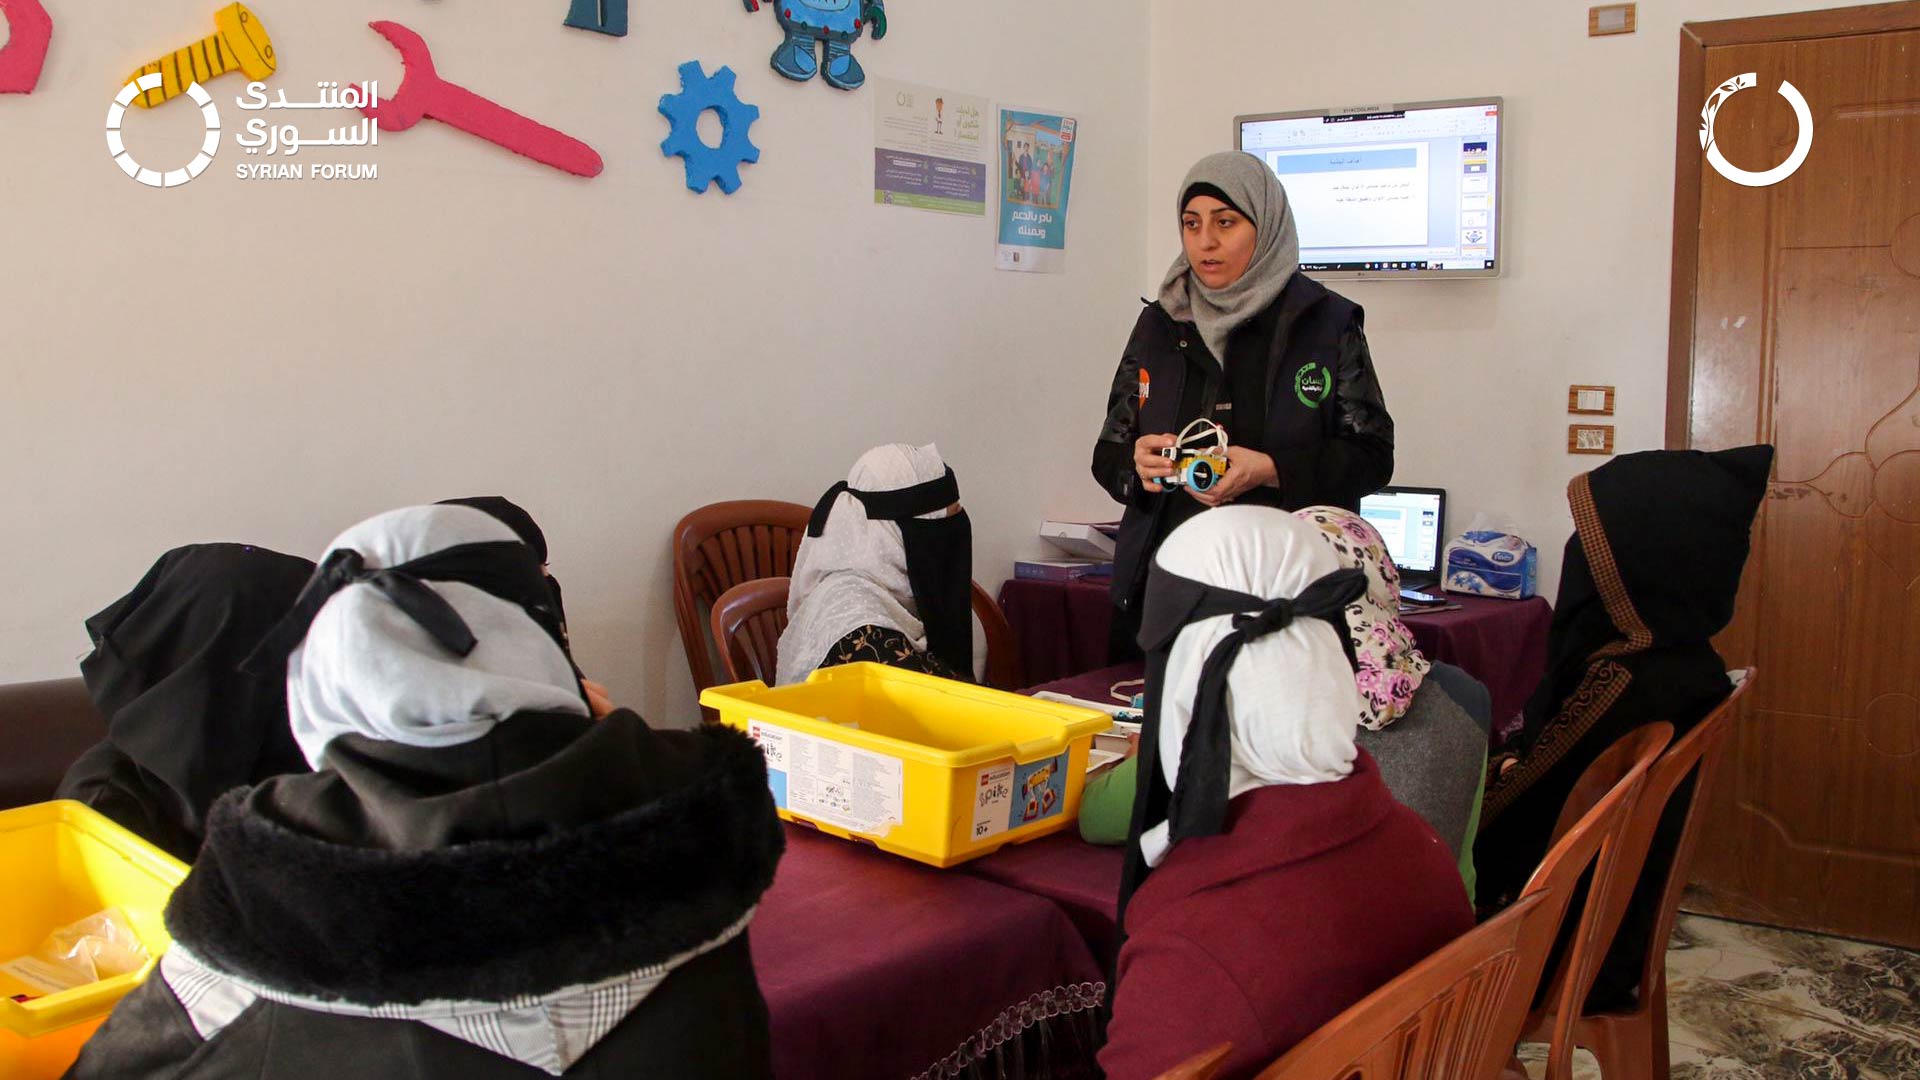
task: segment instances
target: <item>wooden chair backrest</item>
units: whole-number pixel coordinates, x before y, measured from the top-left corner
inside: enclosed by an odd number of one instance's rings
[[[1199,1053],[1159,1075],[1155,1080],[1211,1080],[1217,1073],[1219,1067],[1232,1052],[1232,1042],[1221,1044]]]
[[[790,575],[812,508],[775,500],[739,500],[706,505],[686,515],[675,528],[672,553],[675,614],[697,694],[717,683],[712,657],[718,643],[708,640],[709,616],[720,596],[734,586],[752,580]]]
[[[783,576],[750,580],[734,586],[723,593],[712,607],[710,615],[711,633],[716,643],[726,682],[733,683],[757,679],[768,685],[775,684],[778,660],[776,647],[787,623],[787,604],[790,579]]]
[[[1686,821],[1661,893],[1657,919],[1644,962],[1641,983],[1643,995],[1664,977],[1667,943],[1690,872],[1692,856],[1699,838],[1699,817],[1697,813],[1719,768],[1738,708],[1757,676],[1757,669],[1747,669],[1729,696],[1682,738],[1668,746],[1648,771],[1644,788],[1625,825],[1620,842],[1619,860],[1598,915],[1595,930],[1602,958],[1610,948],[1644,870],[1655,834],[1676,792],[1689,777],[1697,777],[1689,799]],[[1555,830],[1569,825],[1575,801],[1570,799]]]
[[[1604,752],[1583,774],[1568,802],[1585,805],[1551,848],[1515,903],[1334,1018],[1260,1074],[1258,1080],[1404,1080],[1432,1077],[1456,1077],[1468,1080],[1500,1076],[1523,1030],[1571,898],[1589,868],[1603,892],[1612,858],[1649,770],[1672,736],[1671,726],[1660,722],[1637,729]],[[1592,929],[1584,917],[1564,968],[1591,981]],[[1563,974],[1556,990],[1563,994],[1572,976]],[[1570,1056],[1570,1020],[1563,1035]]]
[[[1557,909],[1552,934],[1543,941],[1527,943],[1531,955],[1539,956],[1542,966],[1549,961],[1568,905],[1591,868],[1590,880],[1571,944],[1546,978],[1547,991],[1541,1010],[1553,1013],[1546,1072],[1547,1080],[1572,1080],[1572,1029],[1611,941],[1612,927],[1602,928],[1605,905],[1592,899],[1609,895],[1617,871],[1637,878],[1639,866],[1623,866],[1623,837],[1645,787],[1647,774],[1673,737],[1670,723],[1647,723],[1624,736],[1595,759],[1583,773],[1567,798],[1556,833],[1558,837],[1522,892],[1523,897],[1539,888],[1552,892]]]
[[[1478,1070],[1489,1060],[1504,1061],[1511,1055],[1530,1005],[1543,958],[1528,957],[1527,942],[1551,941],[1560,908],[1547,889],[1533,891],[1491,919],[1453,941],[1318,1029],[1259,1075],[1258,1080],[1394,1080],[1417,1078],[1454,1078],[1478,1080],[1490,1074]]]
[[[997,689],[1015,692],[1027,686],[1023,660],[1011,628],[998,604],[977,581],[971,583],[971,609],[981,628],[986,646],[984,684]]]

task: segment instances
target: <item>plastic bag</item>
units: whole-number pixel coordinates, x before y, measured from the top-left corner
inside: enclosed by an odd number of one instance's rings
[[[0,963],[0,978],[26,986],[33,995],[51,994],[142,969],[150,957],[124,912],[116,906],[52,931],[33,952]]]

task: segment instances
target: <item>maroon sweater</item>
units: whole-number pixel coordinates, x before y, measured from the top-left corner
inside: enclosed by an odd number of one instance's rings
[[[1225,1041],[1234,1044],[1221,1078],[1251,1076],[1334,1016],[1474,925],[1456,861],[1432,829],[1388,794],[1374,762],[1363,750],[1345,781],[1307,786],[1272,786],[1244,793],[1231,802],[1226,829],[1220,835],[1181,841],[1140,887],[1129,905],[1108,1043],[1098,1057],[1110,1080],[1151,1078],[1195,1054]]]

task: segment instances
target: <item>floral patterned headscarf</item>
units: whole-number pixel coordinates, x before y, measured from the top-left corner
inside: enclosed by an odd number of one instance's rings
[[[1315,506],[1296,511],[1297,517],[1318,527],[1344,568],[1357,567],[1366,572],[1368,593],[1347,608],[1347,622],[1357,664],[1356,679],[1362,705],[1359,723],[1370,731],[1384,728],[1406,713],[1416,690],[1433,665],[1419,650],[1411,632],[1398,617],[1399,574],[1380,535],[1361,516],[1339,507]]]

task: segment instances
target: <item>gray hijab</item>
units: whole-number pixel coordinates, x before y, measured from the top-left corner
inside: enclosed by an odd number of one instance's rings
[[[1210,353],[1224,366],[1226,343],[1232,331],[1264,310],[1279,295],[1298,268],[1299,246],[1297,231],[1285,191],[1277,176],[1258,158],[1242,151],[1212,153],[1195,164],[1180,185],[1180,212],[1185,210],[1186,193],[1197,183],[1210,184],[1227,194],[1231,202],[1250,219],[1256,231],[1255,251],[1243,276],[1222,289],[1207,288],[1192,272],[1184,251],[1175,259],[1163,283],[1158,302],[1175,320],[1195,322]]]

